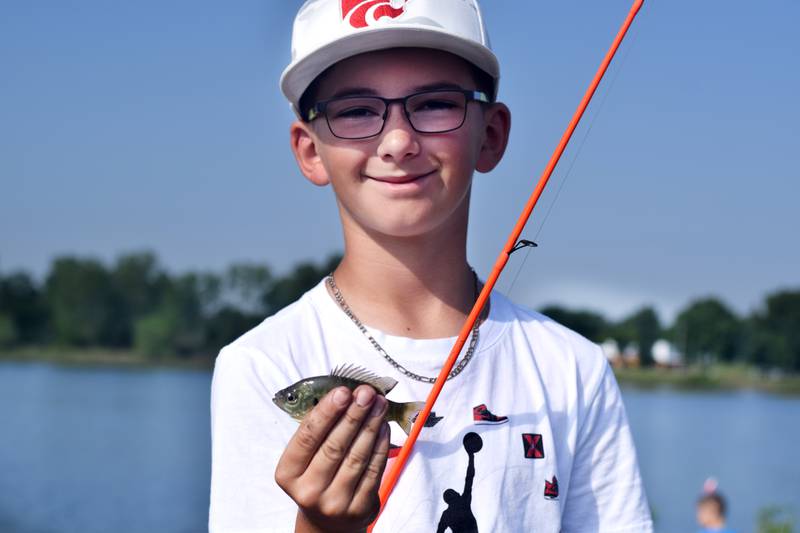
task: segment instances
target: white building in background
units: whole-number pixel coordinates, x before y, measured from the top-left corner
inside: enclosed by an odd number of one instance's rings
[[[652,355],[654,360],[657,365],[667,367],[673,367],[682,366],[684,361],[683,354],[679,352],[673,344],[664,339],[659,339],[653,344],[652,351]]]
[[[640,348],[637,342],[629,342],[625,347],[623,351],[622,356],[623,362],[626,367],[638,367],[641,361],[640,352]]]
[[[600,346],[608,361],[613,365],[614,365],[620,362],[621,354],[618,342],[614,338],[609,338],[604,341]]]

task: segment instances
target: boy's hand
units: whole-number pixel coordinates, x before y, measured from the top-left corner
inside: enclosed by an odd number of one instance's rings
[[[378,488],[386,465],[389,443],[389,429],[384,417],[389,402],[370,386],[362,385],[351,394],[348,388],[340,387],[327,394],[312,411],[308,413],[288,444],[276,468],[275,477],[278,484],[299,506],[296,530],[349,531],[363,530],[376,516],[379,510]]]

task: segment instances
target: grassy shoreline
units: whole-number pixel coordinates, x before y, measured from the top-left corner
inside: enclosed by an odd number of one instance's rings
[[[620,386],[642,389],[665,388],[694,391],[752,390],[784,395],[800,395],[800,375],[774,372],[765,372],[751,366],[714,364],[706,367],[699,366],[673,369],[653,368],[619,368],[613,369]],[[9,351],[0,351],[0,362],[41,362],[69,366],[101,366],[131,368],[164,368],[187,369],[211,371],[214,365],[214,357],[209,355],[199,355],[188,357],[167,356],[156,358],[148,357],[131,350],[117,350],[101,348],[90,348],[84,349],[45,347],[28,347]]]
[[[704,367],[696,366],[674,369],[652,368],[624,368],[614,369],[619,385],[643,389],[668,388],[682,390],[701,391],[752,390],[784,395],[800,395],[800,375],[777,372],[765,372],[755,367],[744,365],[716,364]]]
[[[154,358],[146,356],[132,350],[101,348],[88,348],[84,349],[45,347],[27,347],[8,351],[0,351],[0,362],[41,362],[59,365],[72,366],[101,366],[131,368],[172,368],[183,369],[212,370],[214,365],[214,357],[206,355],[199,355],[187,357],[166,356]]]

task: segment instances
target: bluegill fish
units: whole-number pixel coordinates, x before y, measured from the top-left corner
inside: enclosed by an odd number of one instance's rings
[[[280,391],[274,396],[273,401],[277,406],[298,421],[302,419],[328,392],[337,387],[344,386],[352,390],[360,385],[367,384],[372,386],[378,394],[385,396],[397,385],[397,381],[389,377],[380,377],[365,369],[352,365],[347,365],[335,368],[329,375],[305,378]],[[413,402],[399,403],[388,400],[388,406],[386,416],[387,420],[397,422],[408,435],[417,416],[424,406],[424,402]],[[439,421],[442,417],[435,417],[435,413],[432,413],[425,425],[429,427]]]

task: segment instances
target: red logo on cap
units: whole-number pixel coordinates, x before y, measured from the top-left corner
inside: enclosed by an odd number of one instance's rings
[[[404,6],[397,8],[392,7],[391,2],[384,0],[342,0],[342,14],[343,20],[348,20],[351,25],[355,28],[363,28],[373,24],[383,17],[398,18],[404,11]]]

